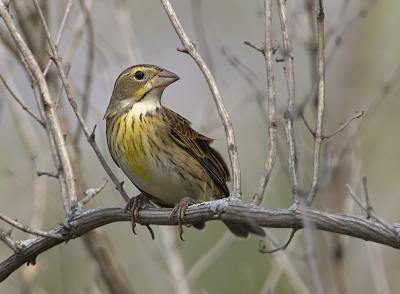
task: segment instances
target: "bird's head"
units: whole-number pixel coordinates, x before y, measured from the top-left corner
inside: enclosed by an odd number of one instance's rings
[[[132,66],[126,69],[119,75],[114,85],[113,91],[105,117],[111,116],[117,113],[125,111],[127,108],[131,108],[135,104],[141,102],[145,102],[148,104],[155,103],[159,104],[163,90],[169,85],[179,79],[177,75],[169,71],[154,65],[149,65],[144,64]]]

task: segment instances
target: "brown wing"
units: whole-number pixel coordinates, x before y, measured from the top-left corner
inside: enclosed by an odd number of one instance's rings
[[[229,191],[226,185],[226,181],[229,181],[230,177],[228,168],[221,155],[214,149],[210,145],[214,140],[199,133],[192,129],[188,120],[168,108],[163,107],[164,114],[171,131],[172,136],[176,140],[177,144],[187,151],[191,155],[198,160],[210,176],[214,182],[227,197],[229,195]]]

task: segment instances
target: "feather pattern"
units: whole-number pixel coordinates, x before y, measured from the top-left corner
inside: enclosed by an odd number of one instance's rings
[[[217,186],[224,194],[219,197],[227,196],[230,194],[226,183],[230,178],[229,170],[221,155],[214,149],[210,145],[214,140],[199,133],[192,129],[190,121],[166,107],[162,107],[161,110],[168,126],[169,126],[172,136],[177,144],[181,147],[197,160],[203,167]]]

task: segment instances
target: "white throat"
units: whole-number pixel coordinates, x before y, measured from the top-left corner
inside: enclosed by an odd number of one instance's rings
[[[160,107],[161,107],[160,100],[161,95],[163,89],[156,89],[151,91],[144,97],[144,99],[136,103],[132,106],[131,111],[132,115],[135,116],[145,115],[153,112]]]

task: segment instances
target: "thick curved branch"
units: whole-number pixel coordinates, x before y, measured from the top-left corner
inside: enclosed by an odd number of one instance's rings
[[[386,245],[400,250],[400,244],[396,230],[390,230],[378,222],[359,217],[329,213],[303,207],[295,209],[266,209],[234,202],[229,202],[224,199],[194,205],[188,208],[186,215],[186,223],[190,224],[213,220],[222,220],[232,222],[244,223],[250,220],[263,227],[301,229],[305,217],[315,224],[317,229],[349,236]],[[65,236],[61,239],[45,237],[40,237],[20,242],[25,245],[20,251],[0,263],[0,282],[4,280],[13,272],[25,263],[30,262],[43,252],[63,242],[80,236],[96,228],[113,222],[130,221],[132,214],[119,207],[88,210],[71,221],[71,228],[59,226],[48,233]],[[148,208],[140,211],[138,221],[141,225],[177,225],[177,218],[171,219],[170,214],[171,210],[166,208]],[[400,226],[400,224],[394,224],[393,228]]]

